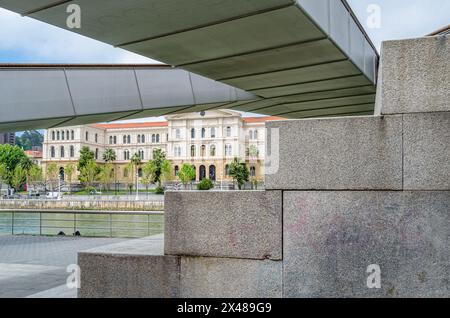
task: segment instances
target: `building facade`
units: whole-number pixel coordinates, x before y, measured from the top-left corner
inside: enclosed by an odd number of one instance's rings
[[[9,144],[13,146],[15,145],[15,133],[0,133],[0,144]]]
[[[104,163],[103,156],[106,149],[110,148],[114,150],[117,159],[114,163],[117,182],[126,182],[128,176],[125,168],[134,154],[139,154],[143,163],[151,159],[154,149],[162,149],[172,164],[174,179],[183,163],[189,163],[196,169],[196,181],[206,178],[216,181],[230,181],[228,170],[229,165],[236,156],[247,162],[252,177],[262,180],[264,173],[265,139],[265,122],[269,120],[277,120],[277,117],[250,117],[245,118],[238,112],[227,110],[215,110],[202,113],[179,114],[166,116],[166,121],[160,122],[95,124],[51,129],[45,132],[43,148],[43,166],[53,162],[57,164],[62,178],[64,178],[64,167],[69,164],[77,164],[81,147],[88,146],[95,155],[95,160],[100,164]]]

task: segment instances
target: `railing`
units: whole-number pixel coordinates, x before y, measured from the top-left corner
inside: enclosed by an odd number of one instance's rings
[[[50,210],[27,210],[0,210],[0,235],[14,235],[18,234],[39,235],[77,235],[91,237],[128,237],[132,238],[148,236],[163,233],[164,227],[164,223],[163,212],[139,212],[117,211],[80,211]]]

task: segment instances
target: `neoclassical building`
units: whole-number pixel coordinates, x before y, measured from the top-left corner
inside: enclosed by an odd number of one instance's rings
[[[129,163],[131,158],[135,153],[139,154],[144,163],[152,158],[153,150],[159,148],[163,150],[172,164],[175,177],[183,163],[189,163],[195,167],[197,181],[206,177],[216,181],[229,181],[228,166],[235,156],[245,160],[248,165],[252,176],[262,180],[264,173],[265,139],[265,122],[269,120],[278,120],[278,117],[242,117],[241,113],[228,110],[215,110],[202,113],[179,114],[166,116],[166,121],[160,122],[132,123],[116,123],[85,125],[50,129],[45,132],[43,148],[43,158],[42,163],[44,167],[51,162],[57,163],[62,178],[64,178],[64,168],[68,163],[76,164],[79,158],[80,149],[86,145],[94,152],[96,161],[100,164],[104,163],[102,158],[106,148],[111,148],[115,151],[117,158],[115,162],[116,175],[119,182],[125,181],[127,177],[124,167]]]

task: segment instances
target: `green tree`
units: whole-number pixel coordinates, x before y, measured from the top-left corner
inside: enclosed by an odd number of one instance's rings
[[[22,160],[27,157],[22,149],[17,146],[12,146],[8,144],[0,145],[0,164],[5,165],[8,172],[5,177],[5,181],[9,186],[13,186],[12,180],[16,166],[19,165]]]
[[[69,186],[69,194],[71,194],[72,190],[72,186],[73,176],[75,172],[75,166],[72,164],[68,164],[65,168],[65,174],[67,182]]]
[[[181,168],[178,174],[178,177],[183,184],[185,189],[186,189],[188,184],[192,184],[192,182],[195,177],[196,173],[194,168],[192,165],[185,163],[184,163]]]
[[[102,183],[104,191],[109,191],[110,189],[109,187],[112,181],[113,168],[112,164],[108,163],[100,167],[100,171],[98,175],[98,178],[101,183]]]
[[[203,178],[197,185],[197,189],[200,190],[209,190],[215,187],[213,183],[210,179],[207,178]]]
[[[21,165],[17,165],[14,170],[13,174],[12,175],[12,184],[16,192],[19,192],[22,186],[26,179],[26,172],[24,168],[23,169]]]
[[[151,168],[149,168],[152,172],[153,178],[153,182],[157,183],[156,193],[161,194],[165,192],[162,186],[162,182],[170,180],[172,175],[172,168],[170,162],[166,158],[166,154],[160,149],[155,149],[153,152],[153,159],[148,163]]]
[[[142,174],[141,181],[145,186],[147,192],[148,194],[148,189],[150,184],[154,181],[154,166],[151,161],[149,161],[143,165],[142,168]]]
[[[7,179],[8,175],[8,171],[6,165],[2,163],[0,163],[0,193],[1,195],[2,185],[3,187],[3,182]]]
[[[29,182],[33,187],[34,191],[36,191],[36,183],[41,182],[42,182],[43,178],[42,168],[36,165],[33,165],[30,170],[29,173]]]
[[[117,182],[117,177],[115,161],[117,160],[117,156],[115,151],[111,148],[107,148],[103,154],[103,158],[102,159],[107,163],[111,163],[113,166],[113,172],[114,182]]]
[[[245,184],[245,182],[249,181],[249,177],[250,173],[248,168],[245,163],[246,162],[240,162],[242,161],[238,158],[234,158],[233,162],[230,165],[230,175],[233,179],[233,180],[237,182],[239,190],[241,190],[243,185]]]
[[[84,184],[86,189],[92,188],[93,185],[96,180],[98,173],[98,167],[94,160],[88,160],[81,169],[80,174],[79,180]]]
[[[57,163],[51,163],[47,165],[46,170],[46,178],[49,182],[51,190],[52,193],[54,188],[53,186],[53,182],[57,182],[56,181],[58,178],[58,168],[56,164]]]
[[[90,161],[94,161],[95,155],[93,151],[92,152],[88,146],[83,146],[81,150],[80,151],[80,157],[78,162],[78,166],[77,168],[79,172],[81,172],[82,168],[86,166]]]
[[[133,173],[133,165],[130,161],[124,168],[124,178],[126,185],[129,190],[130,195],[133,189],[133,182],[134,178]]]
[[[36,130],[31,130],[33,131],[27,131],[23,132],[20,136],[16,136],[16,145],[24,150],[32,150],[34,146],[35,147],[42,147],[43,141],[44,139],[43,134]]]

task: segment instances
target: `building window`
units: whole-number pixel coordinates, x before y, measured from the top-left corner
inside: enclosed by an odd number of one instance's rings
[[[199,179],[200,181],[206,178],[206,167],[203,165],[202,164],[199,168]]]
[[[64,167],[60,167],[59,172],[60,180],[63,181],[65,180],[65,172]]]
[[[192,145],[191,148],[191,157],[195,157],[195,145]]]
[[[138,135],[137,138],[137,143],[141,143],[141,135]]]
[[[139,152],[138,153],[141,160],[144,160],[144,150],[139,150]]]
[[[61,140],[64,140],[65,138],[65,133],[63,130],[61,133]]]
[[[70,146],[70,157],[74,157],[74,146]]]
[[[145,135],[141,135],[141,143],[145,143]]]
[[[71,133],[71,140],[74,140],[74,130],[72,130]]]
[[[256,129],[254,132],[254,136],[253,136],[256,141],[258,138],[258,132]]]
[[[156,143],[156,135],[154,134],[152,134],[152,143]]]
[[[60,157],[63,158],[65,157],[65,151],[64,146],[61,146],[60,149]]]
[[[66,132],[66,140],[70,140],[70,133],[68,129]]]
[[[230,175],[230,166],[227,164],[225,167],[225,175],[228,176]]]
[[[231,137],[231,127],[226,127],[226,137]]]
[[[54,142],[55,138],[55,131],[52,131],[52,139]]]
[[[124,178],[128,178],[128,170],[126,167],[123,171],[123,176]]]
[[[232,154],[232,146],[230,145],[225,145],[225,156],[231,156]]]
[[[206,147],[207,146],[203,145],[201,147],[201,157],[204,157],[206,152]]]
[[[250,169],[250,176],[255,177],[256,175],[256,168],[255,166],[251,166]]]
[[[109,144],[113,144],[113,138],[111,135],[109,138]]]
[[[214,165],[210,165],[212,166],[209,166],[209,179],[213,181],[216,181],[216,167]]]
[[[179,172],[179,167],[177,164],[174,168],[174,175],[177,176],[178,176]]]
[[[195,130],[193,127],[191,130],[191,139],[195,139]]]
[[[174,156],[177,157],[181,157],[181,147],[179,146],[175,146],[174,149]]]
[[[253,138],[253,132],[251,129],[249,132],[249,139],[252,140]]]
[[[196,166],[194,165],[192,165],[192,167],[194,170],[194,175],[192,180],[195,181],[197,177],[197,173]]]
[[[113,143],[116,144],[117,144],[117,138],[115,135],[113,138]]]
[[[181,136],[180,129],[176,129],[175,131],[176,139],[181,139]]]
[[[201,130],[201,138],[206,138],[206,130],[207,129],[203,128]]]
[[[140,177],[140,179],[143,175],[143,173],[142,168],[139,168],[138,171],[138,177]]]
[[[52,158],[56,157],[55,156],[55,147],[53,146],[52,145],[50,149],[51,157]]]
[[[57,140],[60,140],[60,133],[58,130],[56,136],[57,134]]]
[[[99,150],[97,147],[95,150],[95,159],[98,160],[99,158]]]
[[[126,144],[127,142],[127,137],[125,134],[123,137],[123,144]]]
[[[130,144],[131,142],[131,137],[129,134],[127,137],[127,143]]]
[[[123,154],[124,160],[129,160],[130,158],[130,154],[129,150],[125,150]]]
[[[95,143],[98,143],[98,134],[95,134]]]
[[[211,130],[210,135],[211,133],[211,138],[215,138],[216,136],[216,132],[215,127],[212,127]]]
[[[156,143],[159,143],[160,141],[160,135],[158,134],[156,134]]]
[[[210,156],[213,157],[216,155],[216,149],[215,145],[211,145],[210,148]]]

